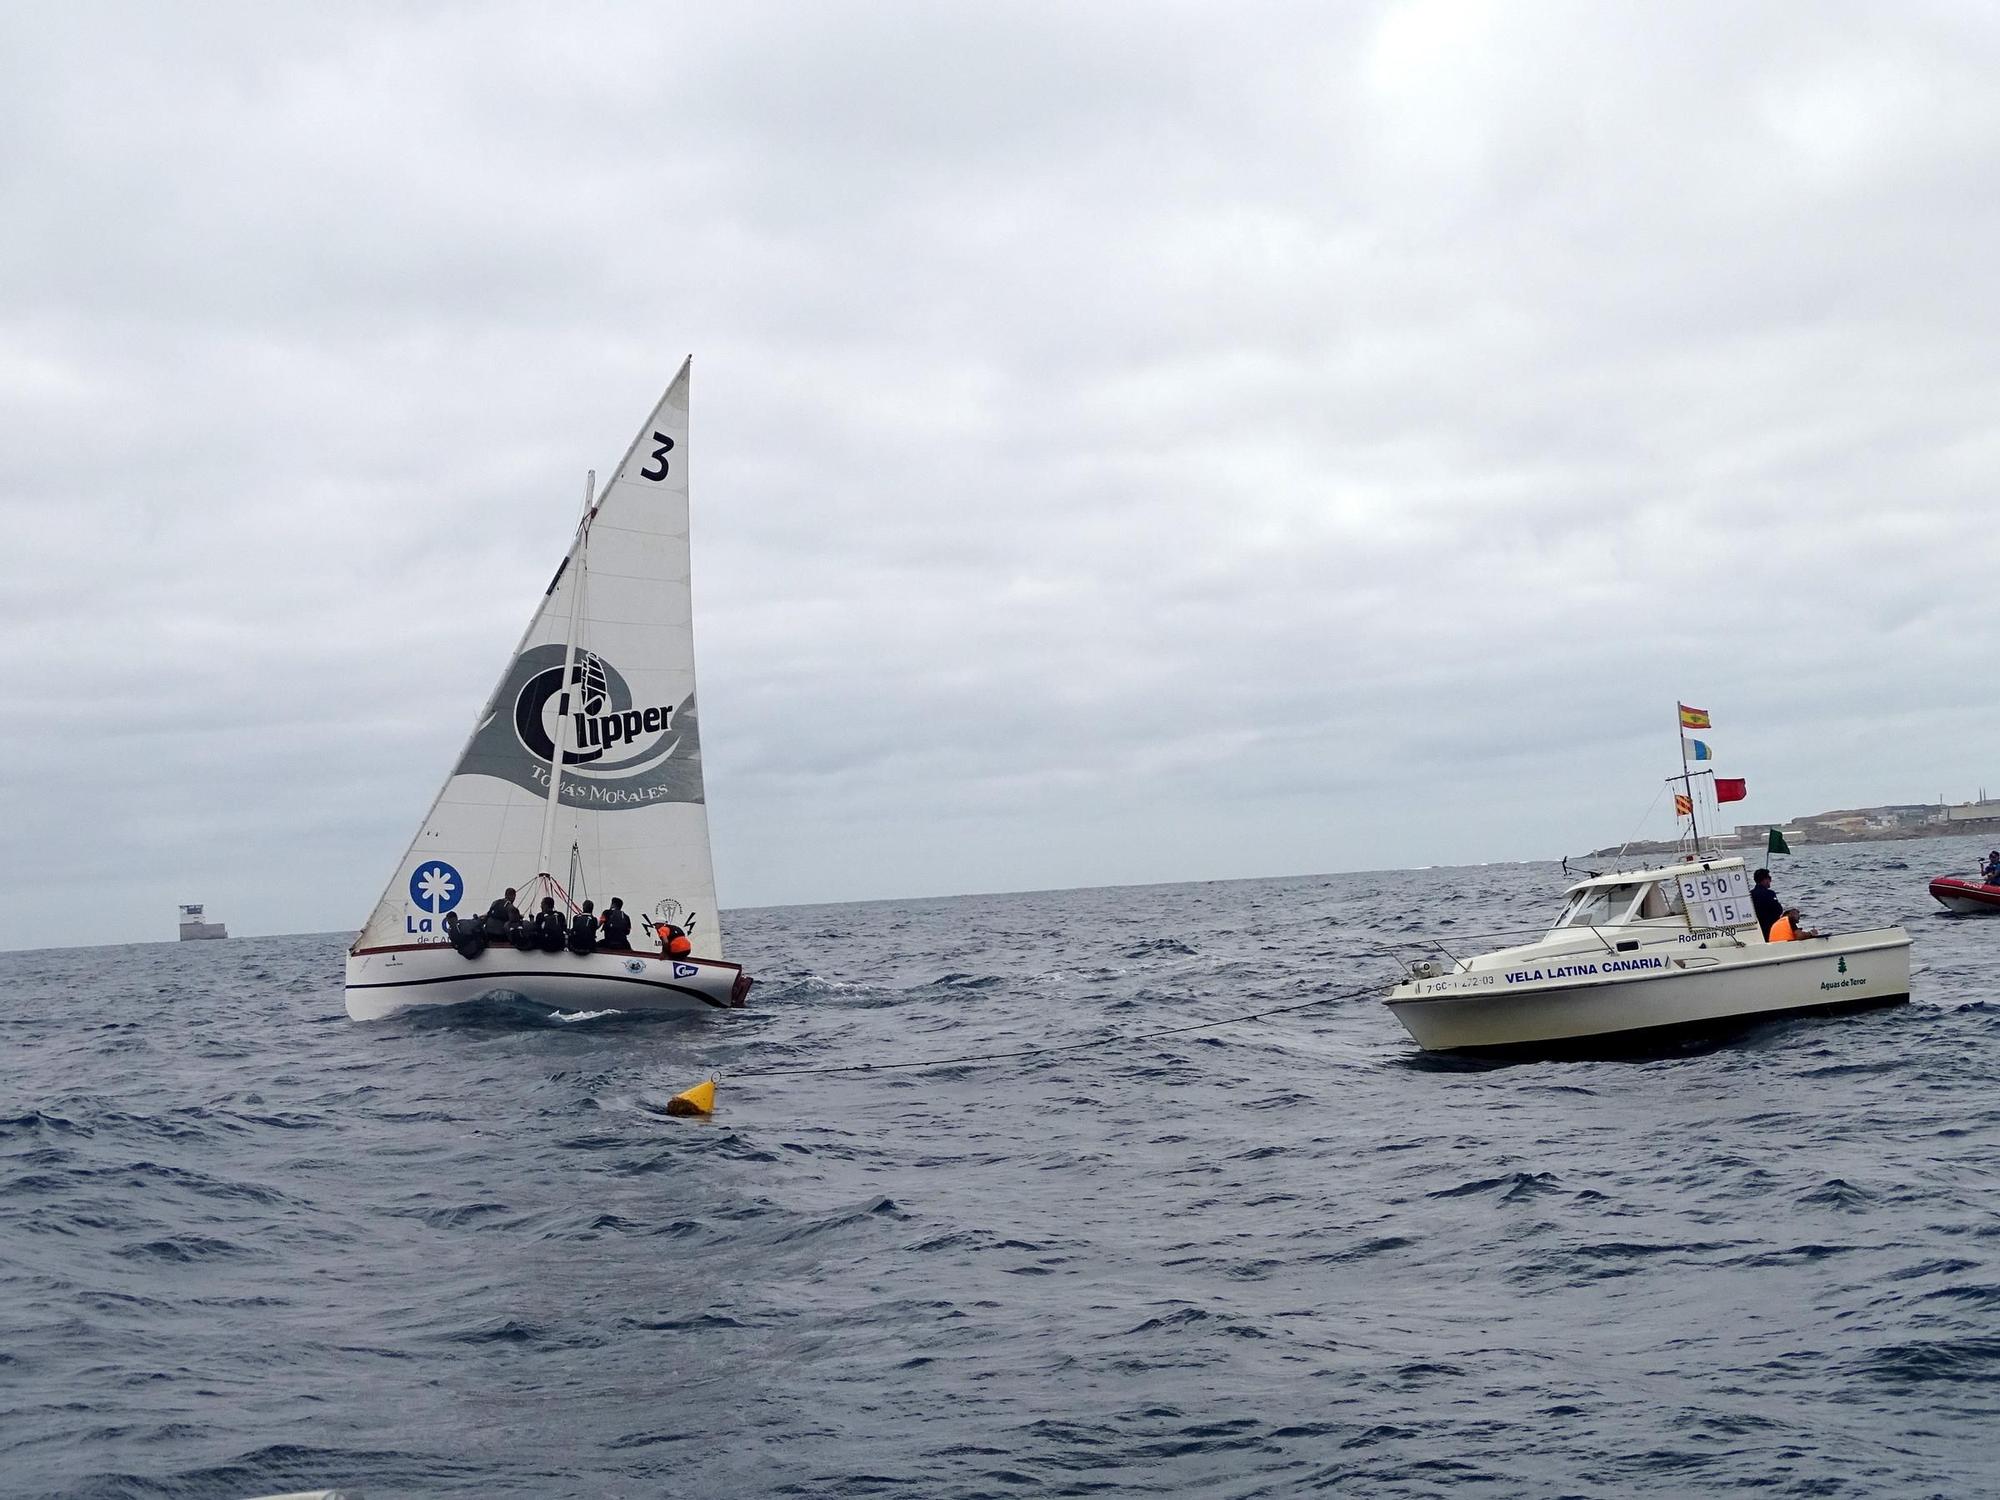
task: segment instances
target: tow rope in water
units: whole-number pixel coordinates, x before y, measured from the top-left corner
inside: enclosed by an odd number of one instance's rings
[[[952,1057],[881,1063],[806,1065],[729,1071],[731,1080],[793,1075],[873,1072],[971,1066],[1150,1041],[1264,1019],[1381,992],[1387,982],[1379,981],[1305,1001],[1250,1013],[1135,1033],[1123,1033],[1073,1042]],[[712,1114],[717,1079],[713,1077],[669,1099],[665,1113],[678,1116]]]

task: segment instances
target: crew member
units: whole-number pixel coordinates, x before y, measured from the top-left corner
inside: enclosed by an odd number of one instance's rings
[[[691,954],[691,942],[683,929],[673,923],[662,920],[655,925],[655,932],[661,944],[663,953],[670,957],[681,958]]]
[[[601,947],[628,949],[631,929],[631,917],[623,908],[622,898],[613,897],[601,920]]]
[[[486,931],[490,936],[499,936],[508,932],[522,918],[516,903],[516,889],[507,887],[504,895],[491,903],[485,915]]]
[[[1796,907],[1784,908],[1768,935],[1768,941],[1776,943],[1816,937],[1820,935],[1816,930],[1802,928],[1800,912]]]
[[[1995,850],[1990,852],[1986,862],[1981,871],[1982,881],[1987,884],[2000,885],[2000,850]]]
[[[571,920],[568,938],[568,946],[570,951],[581,956],[590,953],[596,945],[599,921],[594,912],[594,903],[587,898]]]
[[[555,908],[554,897],[544,895],[534,922],[536,944],[544,951],[553,952],[562,951],[567,939],[567,924],[561,914]]]
[[[476,958],[484,951],[490,939],[499,935],[489,931],[486,919],[475,917],[458,920],[455,912],[445,912],[443,919],[444,928],[451,943],[462,956],[468,959]]]
[[[1783,906],[1772,887],[1769,869],[1759,868],[1754,873],[1751,897],[1754,911],[1766,939],[1770,941],[1773,926],[1783,914]]]

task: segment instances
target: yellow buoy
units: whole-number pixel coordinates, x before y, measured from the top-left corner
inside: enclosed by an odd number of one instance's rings
[[[711,1078],[671,1098],[666,1105],[666,1113],[671,1116],[706,1116],[713,1112],[716,1088],[715,1080]]]

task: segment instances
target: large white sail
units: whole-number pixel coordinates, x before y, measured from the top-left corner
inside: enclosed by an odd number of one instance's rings
[[[551,765],[559,733],[566,748],[546,868],[578,900],[591,896],[601,912],[615,895],[639,918],[659,911],[687,930],[699,957],[722,957],[702,779],[692,642],[688,485],[688,362],[684,364],[610,480],[551,583],[451,775],[353,949],[442,941],[445,913],[476,914],[510,885],[525,893],[540,872]],[[559,727],[558,706],[566,697],[571,711]],[[571,692],[561,692],[568,659]]]

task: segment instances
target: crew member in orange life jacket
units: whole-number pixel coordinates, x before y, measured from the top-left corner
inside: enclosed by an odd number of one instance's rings
[[[681,958],[691,954],[691,942],[684,931],[676,925],[663,920],[656,924],[655,932],[662,946],[663,953],[670,957]]]
[[[1767,941],[1776,943],[1820,936],[1816,930],[1803,929],[1800,925],[1800,912],[1796,907],[1785,909],[1777,921],[1773,923]]]

